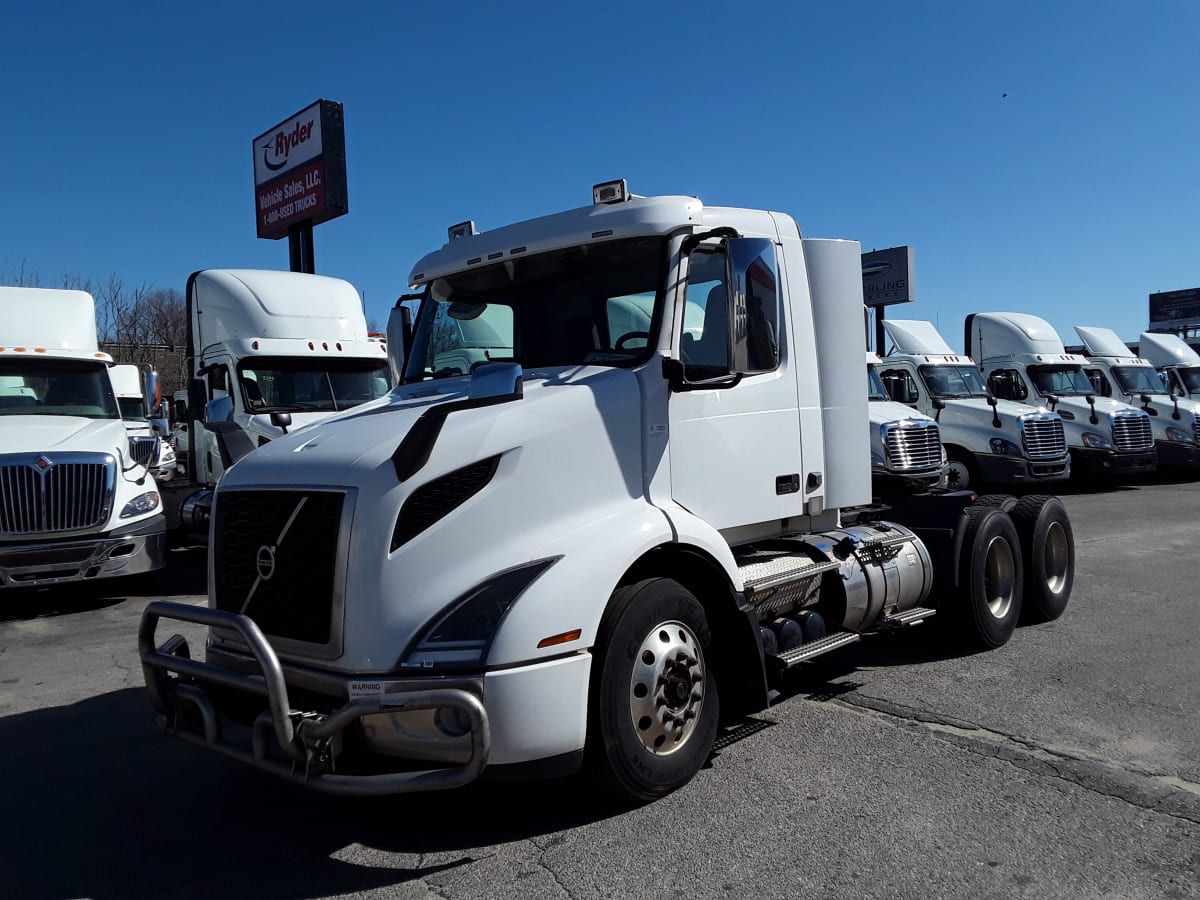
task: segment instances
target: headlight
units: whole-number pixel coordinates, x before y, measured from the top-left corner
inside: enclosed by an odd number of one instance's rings
[[[1167,427],[1166,434],[1168,441],[1177,442],[1191,443],[1193,440],[1192,432],[1174,427]]]
[[[158,508],[160,500],[158,492],[154,491],[148,491],[136,497],[125,505],[121,512],[119,517],[123,519],[150,512]]]
[[[992,452],[999,455],[1023,456],[1021,449],[1015,442],[999,437],[994,437],[989,441]]]
[[[1096,449],[1111,449],[1111,442],[1103,435],[1093,432],[1083,432],[1081,437],[1083,445],[1086,447]]]
[[[483,664],[492,640],[504,616],[519,597],[539,576],[562,557],[553,557],[505,571],[484,582],[452,603],[448,609],[419,639],[414,649],[405,656],[401,664],[403,668],[475,669]]]

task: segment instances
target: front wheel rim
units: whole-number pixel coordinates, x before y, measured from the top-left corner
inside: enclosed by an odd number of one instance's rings
[[[695,732],[704,699],[704,654],[694,631],[682,622],[669,621],[657,625],[647,633],[636,653],[629,689],[629,708],[634,731],[646,751],[659,756],[671,755],[681,749]]]
[[[964,488],[970,485],[970,477],[968,467],[963,463],[956,460],[952,460],[947,463],[946,477],[947,485],[953,487]]]

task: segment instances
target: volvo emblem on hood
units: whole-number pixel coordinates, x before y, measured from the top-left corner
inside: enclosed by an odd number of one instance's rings
[[[256,567],[258,578],[262,581],[268,581],[274,574],[276,563],[274,546],[264,545],[259,548],[256,559]]]
[[[238,613],[244,615],[260,584],[271,579],[276,569],[276,554],[299,514],[307,502],[308,496],[300,498],[273,545],[260,545],[255,558],[256,578],[243,603]]]

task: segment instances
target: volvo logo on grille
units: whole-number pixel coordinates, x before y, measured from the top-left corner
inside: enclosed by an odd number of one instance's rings
[[[259,579],[266,581],[270,580],[274,573],[276,565],[275,552],[275,548],[268,545],[264,545],[259,548],[256,559],[256,568]]]

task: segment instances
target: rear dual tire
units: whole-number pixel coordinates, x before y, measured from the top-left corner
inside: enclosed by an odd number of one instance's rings
[[[1020,617],[1023,597],[1023,574],[1022,555],[1018,533],[1010,516],[998,506],[969,506],[965,511],[966,520],[963,526],[958,577],[959,590],[951,618],[955,631],[966,644],[981,649],[995,649],[1009,641]]]

